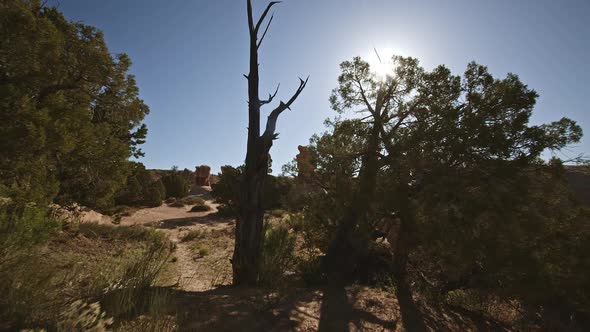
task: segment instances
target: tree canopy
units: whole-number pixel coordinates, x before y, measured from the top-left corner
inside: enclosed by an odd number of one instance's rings
[[[415,59],[394,56],[391,72],[383,78],[372,73],[369,64],[358,57],[342,63],[338,84],[330,100],[339,117],[327,121],[329,131],[311,138],[309,148],[318,164],[312,184],[322,188],[311,195],[304,210],[305,217],[313,228],[316,245],[328,254],[348,249],[344,258],[350,264],[360,265],[369,246],[371,233],[377,228],[384,231],[392,247],[397,285],[403,289],[407,278],[443,294],[459,289],[474,290],[482,294],[521,300],[535,308],[560,308],[566,316],[588,307],[588,299],[575,293],[589,285],[577,276],[590,266],[584,254],[588,237],[588,210],[577,205],[570,195],[563,177],[563,168],[559,160],[543,161],[540,155],[546,150],[557,150],[580,140],[582,131],[575,121],[565,118],[544,125],[530,125],[530,120],[538,95],[512,73],[501,79],[493,77],[485,66],[470,62],[462,76],[453,75],[444,65],[427,72]]]
[[[9,0],[0,4],[0,124],[0,188],[2,194],[39,202],[47,202],[56,199],[64,202],[75,201],[93,207],[105,207],[112,204],[115,193],[125,182],[129,169],[128,158],[143,155],[139,147],[145,140],[147,129],[141,122],[150,110],[139,97],[139,91],[133,75],[127,74],[132,62],[126,54],[111,55],[105,43],[102,32],[91,26],[67,21],[57,9],[43,6],[39,1]]]

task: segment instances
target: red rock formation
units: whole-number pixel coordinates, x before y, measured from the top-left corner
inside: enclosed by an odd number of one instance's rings
[[[210,186],[210,175],[211,167],[206,165],[203,165],[196,167],[195,174],[195,181],[196,185],[201,186]]]
[[[312,161],[312,156],[308,148],[304,146],[299,145],[298,147],[299,153],[296,157],[298,172],[298,179],[304,180],[312,178],[315,171],[315,166]]]

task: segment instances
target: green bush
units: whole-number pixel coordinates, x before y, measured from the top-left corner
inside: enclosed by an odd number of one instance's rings
[[[164,186],[166,194],[166,198],[174,197],[178,198],[182,198],[187,196],[190,189],[190,185],[188,181],[184,177],[177,173],[172,173],[167,175],[166,175],[161,179]]]
[[[204,257],[208,255],[209,255],[209,248],[207,247],[200,247],[198,251],[198,253],[200,257]]]
[[[196,205],[191,208],[190,212],[204,212],[209,211],[212,209],[207,205]]]
[[[0,330],[40,329],[53,330],[95,330],[111,323],[110,317],[118,318],[129,314],[146,313],[154,317],[170,298],[153,287],[160,271],[170,257],[173,247],[165,235],[154,230],[138,226],[118,227],[88,223],[62,225],[51,212],[32,205],[18,207],[4,205],[0,211],[0,295]]]
[[[237,215],[237,210],[227,205],[219,205],[217,208],[216,216],[221,217],[225,217],[229,218],[234,217]]]
[[[285,278],[285,272],[293,269],[295,261],[294,250],[295,250],[296,238],[294,234],[290,233],[289,228],[283,225],[271,225],[267,223],[264,230],[264,238],[262,247],[259,276],[259,283],[264,286],[273,287],[277,286]]]
[[[59,227],[60,223],[52,214],[49,210],[45,209],[30,204],[22,207],[11,205],[5,205],[0,207],[0,271],[6,269],[13,261],[18,260],[19,256],[27,254],[37,246],[44,243],[48,239],[52,232],[56,231]]]
[[[195,196],[188,196],[181,199],[181,202],[186,205],[204,205],[205,203],[205,202],[202,198]]]
[[[219,178],[218,183],[212,185],[212,190],[211,194],[217,203],[221,204],[219,209],[220,214],[237,216],[240,191],[239,193],[240,180],[244,170],[243,166],[235,168],[231,166],[224,166],[222,174]],[[295,180],[287,177],[268,175],[265,181],[263,192],[263,206],[266,211],[277,209],[286,209],[288,195]]]
[[[288,196],[294,184],[294,179],[289,177],[268,175],[265,184],[263,193],[264,203],[264,207],[266,211],[277,209],[287,209]]]
[[[145,205],[151,207],[160,206],[165,196],[165,188],[161,180],[154,181],[150,172],[146,170],[144,165],[140,163],[133,163],[133,168],[132,172],[128,178],[126,187],[118,193],[115,199],[115,203],[118,205],[141,206]]]
[[[218,214],[226,216],[233,216],[237,215],[239,192],[239,183],[244,167],[242,166],[235,168],[231,166],[222,166],[222,173],[219,177],[219,181],[212,185],[211,195],[219,205]]]

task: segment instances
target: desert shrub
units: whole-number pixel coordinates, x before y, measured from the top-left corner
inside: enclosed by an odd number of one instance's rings
[[[175,201],[167,205],[170,207],[174,207],[181,208],[185,206],[183,202],[179,200],[175,200]]]
[[[289,232],[289,228],[283,225],[272,225],[266,222],[264,232],[264,237],[260,260],[259,283],[262,285],[272,287],[277,285],[285,278],[285,272],[292,271],[295,261],[294,254],[296,239],[295,235]]]
[[[209,211],[212,209],[207,205],[194,205],[190,210],[190,212],[204,212]]]
[[[149,185],[146,194],[144,197],[144,204],[150,207],[156,207],[161,205],[162,201],[165,197],[165,188],[161,180],[159,179]]]
[[[210,251],[210,243],[206,241],[195,241],[195,242],[191,244],[190,249],[192,252],[197,254],[197,258],[203,258],[209,255]],[[201,239],[203,239],[202,236]]]
[[[212,185],[212,190],[211,194],[217,203],[221,204],[219,209],[220,214],[237,216],[239,197],[239,192],[240,180],[245,167],[241,166],[236,168],[229,166],[223,166],[223,171],[218,182]],[[263,206],[266,211],[274,209],[285,209],[288,195],[293,184],[294,180],[288,177],[268,175],[265,181],[263,192]]]
[[[297,274],[300,281],[305,285],[309,287],[316,286],[321,284],[326,281],[326,275],[322,269],[321,260],[323,256],[317,255],[306,256],[298,257],[297,262]]]
[[[62,232],[57,232],[60,222],[54,219],[50,213],[32,206],[0,213],[2,256],[0,260],[0,330],[19,330],[23,328],[44,328],[48,330],[86,330],[99,331],[111,321],[108,317],[136,310],[148,310],[151,304],[160,302],[147,285],[153,286],[157,275],[168,258],[172,249],[171,244],[164,235],[153,230],[140,227],[117,227],[86,223],[64,225]],[[93,304],[99,299],[102,305]]]
[[[48,209],[40,208],[34,205],[29,204],[21,207],[14,205],[6,205],[0,207],[0,271],[7,269],[13,261],[18,260],[20,256],[27,255],[39,245],[45,243],[51,234],[58,229],[60,223],[52,214]]]
[[[268,175],[267,179],[266,179],[263,193],[265,210],[282,209],[287,209],[288,196],[294,184],[294,179],[289,177]]]
[[[175,202],[176,200],[176,198],[174,197],[168,197],[170,198],[166,198],[164,201],[165,204],[170,204]]]
[[[243,166],[236,168],[229,166],[222,166],[222,173],[219,177],[219,181],[212,185],[211,195],[219,205],[218,214],[226,216],[233,216],[237,215],[239,192],[239,185],[243,170]]]
[[[306,208],[303,212],[290,214],[286,221],[288,225],[302,237],[303,241],[303,249],[309,252],[313,252],[318,251],[322,253],[326,253],[329,245],[336,231],[338,217],[345,211],[328,197],[319,196],[309,200]]]
[[[189,196],[182,198],[180,201],[186,205],[204,205],[205,203],[205,202],[202,198],[195,196]]]
[[[48,280],[53,276],[45,270],[50,267],[40,260],[40,251],[52,234],[59,229],[60,221],[53,217],[51,212],[33,205],[17,206],[8,204],[0,207],[0,295],[0,321],[10,325],[20,326],[38,317],[32,313],[38,310],[43,310],[52,304],[53,300],[45,290]],[[0,329],[7,328],[0,323]]]
[[[145,169],[144,165],[140,163],[133,163],[133,168],[131,173],[127,179],[127,183],[123,190],[118,193],[115,199],[115,203],[119,205],[125,205],[136,206],[140,205],[151,206],[160,206],[165,196],[165,189],[161,180],[154,180],[149,171]]]
[[[161,179],[166,191],[166,198],[172,197],[181,198],[187,196],[190,189],[190,185],[188,181],[184,177],[177,173],[173,172],[162,177]]]
[[[237,212],[236,211],[235,209],[229,206],[225,205],[219,205],[217,208],[216,216],[221,217],[235,217]]]
[[[96,238],[100,238],[110,240],[129,241],[134,240],[132,241],[161,242],[165,240],[165,236],[161,233],[149,228],[138,225],[112,227],[114,226],[95,223],[80,223],[73,232],[82,235],[87,238],[91,239]]]
[[[550,330],[574,330],[587,319],[590,308],[590,281],[585,277],[590,271],[590,260],[586,254],[590,249],[590,210],[571,201],[566,183],[558,175],[546,173],[551,169],[540,168],[523,172],[513,172],[509,178],[475,186],[477,179],[470,179],[464,188],[451,187],[467,180],[459,177],[447,182],[446,190],[452,191],[452,196],[440,191],[421,205],[416,222],[419,227],[417,239],[419,245],[412,255],[411,260],[429,280],[430,287],[445,295],[454,291],[455,301],[459,294],[468,299],[484,299],[485,303],[477,306],[464,300],[470,310],[475,308],[490,316],[496,315],[497,303],[509,303],[515,300],[526,310],[527,320],[543,326]],[[444,197],[450,197],[451,201],[445,201]]]
[[[205,237],[205,232],[201,230],[193,230],[184,235],[181,239],[181,242],[189,242],[196,239],[201,239]]]
[[[198,251],[198,253],[200,257],[204,257],[208,255],[209,255],[209,248],[207,247],[200,247]]]
[[[153,296],[162,296],[163,294],[154,294],[150,288],[155,285],[156,280],[161,271],[170,258],[172,253],[172,248],[171,244],[161,241],[153,241],[149,247],[140,254],[126,266],[122,275],[116,282],[110,285],[106,294],[101,301],[107,313],[115,317],[119,317],[131,314],[136,314],[146,310],[145,306],[154,301]]]

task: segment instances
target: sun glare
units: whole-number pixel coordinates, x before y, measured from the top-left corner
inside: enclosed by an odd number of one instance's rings
[[[392,75],[394,66],[392,60],[392,56],[396,54],[393,48],[385,47],[387,48],[374,48],[367,57],[367,60],[370,66],[372,72],[373,72],[381,79],[385,79],[388,75]]]
[[[387,76],[392,74],[393,68],[393,61],[392,63],[391,58],[395,53],[393,49],[394,48],[387,47],[383,48],[374,48],[367,58],[368,63],[371,67],[371,71],[381,79],[385,79]]]

